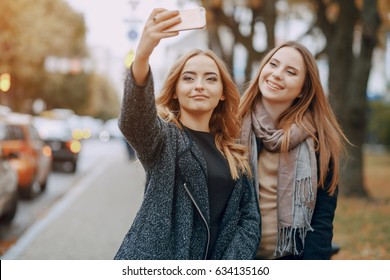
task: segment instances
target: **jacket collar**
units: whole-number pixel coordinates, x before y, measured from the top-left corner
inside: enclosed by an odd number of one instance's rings
[[[180,163],[182,158],[187,154],[187,156],[189,152],[191,155],[199,165],[199,166],[202,171],[204,176],[205,184],[195,184],[193,179],[200,179],[198,178],[191,178],[191,174],[185,174],[186,171],[185,168],[181,168],[179,164],[177,167],[179,172],[182,176],[182,180],[186,183],[186,187],[192,197],[193,201],[201,213],[200,214],[204,217],[208,224],[210,223],[209,212],[209,204],[207,182],[208,174],[207,169],[207,165],[204,157],[200,149],[194,142],[189,132],[184,128],[182,133],[185,143],[185,148],[180,152],[178,156],[177,163]],[[185,166],[185,163],[182,164]]]

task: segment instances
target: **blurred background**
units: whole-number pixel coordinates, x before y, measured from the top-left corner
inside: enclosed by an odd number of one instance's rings
[[[53,185],[64,179],[63,185],[71,185],[75,178],[62,176],[82,176],[90,166],[86,163],[103,148],[114,140],[128,150],[117,150],[126,153],[131,160],[135,158],[134,152],[123,140],[117,126],[125,72],[133,60],[140,34],[146,19],[153,8],[182,9],[204,6],[207,12],[207,29],[181,32],[179,36],[162,41],[152,56],[151,64],[155,79],[157,92],[171,64],[183,53],[193,48],[211,48],[227,63],[236,82],[242,91],[255,72],[264,53],[275,45],[288,40],[297,40],[310,49],[317,59],[323,85],[340,123],[354,146],[348,146],[349,156],[343,165],[339,204],[336,215],[334,240],[341,249],[333,258],[338,259],[390,259],[390,12],[390,0],[217,0],[210,1],[186,0],[154,0],[148,1],[126,0],[0,0],[0,137],[1,159],[8,166],[1,177],[13,178],[2,184],[8,187],[7,202],[2,203],[0,233],[2,254],[8,249],[43,210],[53,205],[60,195],[66,192],[66,188],[44,205],[31,220],[17,218],[21,210],[15,211],[21,203],[33,204],[20,198],[36,200],[37,193],[47,192],[47,179]],[[15,145],[14,141],[30,138],[43,156],[35,162],[43,162],[44,155],[51,162],[49,170],[33,175],[41,164],[31,167],[31,171],[21,171],[22,162],[33,162],[23,159],[28,150],[28,143]]]

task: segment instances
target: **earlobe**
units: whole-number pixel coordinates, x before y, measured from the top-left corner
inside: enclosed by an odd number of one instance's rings
[[[222,95],[220,99],[222,101],[226,100],[225,99],[225,95]]]

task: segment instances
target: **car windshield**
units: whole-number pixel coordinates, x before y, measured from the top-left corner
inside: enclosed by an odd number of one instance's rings
[[[21,128],[15,125],[0,124],[0,140],[4,141],[9,140],[24,140],[24,137],[23,132]]]

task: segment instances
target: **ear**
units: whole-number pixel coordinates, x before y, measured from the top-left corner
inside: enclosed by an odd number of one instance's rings
[[[226,100],[225,99],[225,95],[223,94],[220,99],[222,101]]]
[[[179,98],[177,96],[176,93],[173,94],[173,99],[175,100]]]

